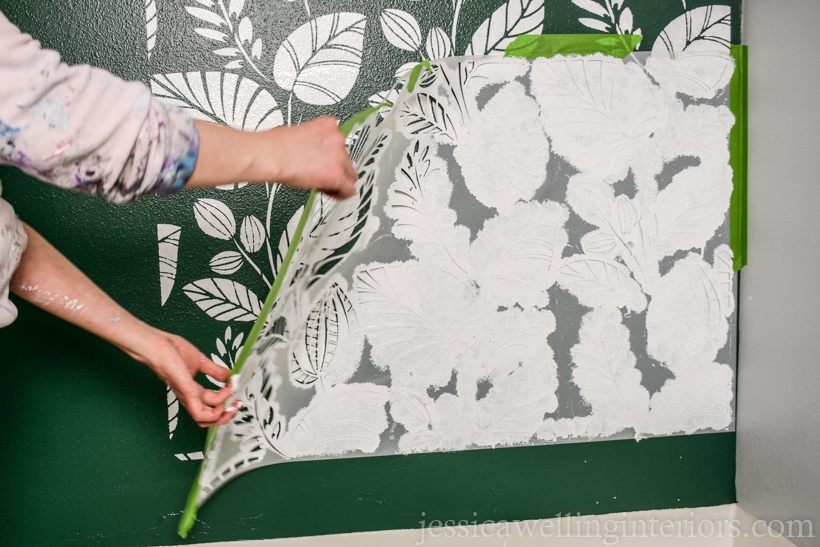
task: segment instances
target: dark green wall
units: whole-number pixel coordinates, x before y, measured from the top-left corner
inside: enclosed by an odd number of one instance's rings
[[[201,450],[204,434],[185,415],[169,440],[164,386],[148,370],[105,343],[18,300],[21,315],[11,327],[0,330],[0,370],[5,380],[7,417],[0,428],[3,441],[0,451],[0,545],[155,545],[176,543],[175,526],[198,464],[178,461],[174,454]],[[416,527],[421,519],[507,520],[555,516],[556,512],[591,513],[718,504],[734,501],[734,433],[722,433],[632,441],[614,441],[452,453],[283,464],[255,471],[232,482],[204,507],[189,542],[263,538]],[[159,303],[156,224],[173,222],[183,227],[177,284],[195,280],[215,241],[197,231],[191,208],[196,198],[207,196],[228,200],[235,211],[258,211],[265,203],[263,187],[228,193],[215,190],[191,193],[119,207],[38,183],[13,169],[1,167],[4,195],[19,213],[125,307],[152,324],[186,336],[208,354],[227,325],[207,318],[176,288],[165,307]],[[158,1],[160,29],[151,60],[146,59],[144,2],[73,0],[58,2],[0,0],[0,9],[21,28],[62,53],[66,62],[95,64],[126,78],[148,81],[150,74],[220,69],[209,45],[191,35],[184,2]],[[366,106],[366,96],[389,87],[394,67],[414,57],[385,44],[377,20],[383,7],[408,9],[428,28],[452,16],[439,8],[451,3],[397,2],[311,2],[313,17],[343,8],[368,15],[365,62],[353,93],[328,111],[342,118]],[[298,2],[247,2],[257,4],[254,22],[272,46],[305,20]],[[685,11],[678,0],[627,0],[644,35],[646,50],[665,25]],[[567,0],[546,0],[545,32],[588,32],[577,20],[586,14]],[[466,0],[459,29],[459,52],[474,30],[501,2],[494,0]],[[287,191],[276,201],[279,231],[304,195]],[[732,0],[734,41],[739,39],[739,0]],[[307,118],[325,111],[304,105],[302,115]],[[246,282],[263,298],[265,288],[250,278]],[[250,323],[236,323],[233,328],[248,331]],[[687,1],[689,9],[710,3]]]

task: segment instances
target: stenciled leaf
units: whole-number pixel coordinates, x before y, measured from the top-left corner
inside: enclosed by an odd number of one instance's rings
[[[676,378],[667,381],[658,393],[652,396],[648,432],[657,435],[669,435],[678,433],[689,434],[704,430],[722,430],[730,426],[732,421],[733,375],[730,366],[713,363],[685,373],[676,373]]]
[[[530,200],[546,180],[547,163],[550,157],[549,142],[538,117],[538,106],[532,98],[528,96],[523,85],[517,82],[510,82],[493,96],[482,111],[475,115],[466,136],[459,139],[453,155],[460,166],[465,183],[470,191],[480,202],[502,214],[508,214],[518,200]]]
[[[244,8],[245,0],[230,0],[228,10],[230,16],[239,16]]]
[[[261,131],[282,125],[284,122],[281,110],[272,95],[253,80],[232,73],[212,72],[188,72],[190,73],[155,74],[151,80],[152,93],[168,104],[180,107],[196,119],[215,122],[222,122],[233,128],[254,131]]]
[[[572,0],[572,3],[582,9],[600,17],[608,17],[608,13],[605,7],[597,2],[593,0]]]
[[[181,232],[181,227],[169,224],[158,224],[157,229],[159,264],[160,290],[161,292],[161,305],[165,305],[173,289],[175,282],[177,270],[179,244]]]
[[[209,264],[213,272],[221,275],[231,275],[240,269],[244,260],[241,254],[235,251],[223,251],[214,256],[210,261]]]
[[[250,253],[255,253],[261,249],[266,239],[266,234],[265,227],[259,219],[252,215],[245,217],[241,225],[240,232],[240,239],[246,251]]]
[[[650,136],[663,124],[663,95],[638,65],[598,54],[582,57],[557,57],[549,59],[537,59],[533,62],[531,75],[532,85],[531,89],[540,106],[544,127],[551,138],[554,152],[564,157],[579,170],[604,182],[612,183],[624,179],[633,165],[651,154],[648,149]]]
[[[580,255],[576,255],[565,259],[559,271],[558,282],[562,287],[576,296],[582,305],[594,308],[601,307],[626,307],[636,312],[641,312],[646,306],[646,298],[637,282],[631,277],[628,269],[621,264],[610,259]]]
[[[649,409],[649,392],[641,385],[642,375],[636,367],[636,358],[630,348],[630,333],[622,323],[620,311],[613,307],[600,307],[586,314],[582,321],[578,343],[572,348],[571,353],[574,365],[572,377],[585,401],[592,407],[592,416],[600,422],[600,434],[608,436],[631,427],[639,438],[645,426]]]
[[[456,225],[456,213],[449,207],[453,186],[449,178],[446,162],[437,155],[438,146],[433,142],[416,141],[410,144],[395,172],[396,179],[389,189],[385,211],[387,216],[395,221],[391,229],[396,238],[410,240],[410,250],[416,258],[428,265],[462,278],[468,277],[469,230],[465,227]]]
[[[650,355],[663,362],[674,372],[692,369],[700,364],[712,362],[725,343],[728,335],[728,324],[722,310],[718,283],[710,266],[695,253],[691,253],[677,263],[661,280],[653,295],[646,315],[647,333],[647,349]]]
[[[251,21],[249,17],[244,17],[240,22],[238,28],[238,35],[242,43],[250,43],[253,38],[253,26]]]
[[[197,200],[193,207],[195,218],[199,227],[205,234],[218,239],[229,240],[234,236],[236,229],[236,225],[234,215],[228,206],[224,203],[214,199],[206,198],[202,198]]]
[[[601,21],[597,19],[587,18],[579,18],[579,22],[583,25],[589,28],[603,32],[609,32],[611,27],[607,22]]]
[[[185,10],[191,15],[218,28],[226,25],[226,23],[221,16],[211,11],[202,8],[194,7],[185,7]]]
[[[158,25],[158,21],[156,4],[156,0],[145,0],[146,32],[146,49],[149,60],[156,43],[156,36]]]
[[[516,304],[525,308],[532,306],[545,307],[549,301],[547,290],[554,284],[562,252],[567,243],[568,238],[564,225],[568,217],[567,209],[554,202],[517,202],[508,215],[495,217],[486,221],[483,228],[476,237],[470,248],[470,261],[483,297],[496,306],[512,307]]]
[[[542,34],[545,12],[544,0],[509,0],[504,4],[496,9],[491,16],[479,25],[464,53],[466,55],[482,55],[503,53],[508,45],[518,36],[529,34]]]
[[[403,50],[410,51],[416,51],[420,48],[422,36],[418,23],[413,15],[402,10],[396,9],[385,9],[380,16],[381,27],[386,39],[394,46]]]
[[[656,236],[652,242],[660,257],[670,255],[679,250],[702,248],[724,221],[728,212],[733,185],[731,168],[723,163],[715,165],[703,165],[688,168],[675,176],[670,184],[658,194],[653,219],[657,228]]]
[[[200,28],[202,27],[193,29],[195,32],[200,35],[211,40],[219,42],[227,42],[228,35],[223,32],[208,28]]]
[[[387,427],[386,404],[389,398],[389,391],[387,387],[370,384],[341,384],[321,394],[317,394],[307,407],[297,413],[288,425],[286,445],[289,457],[316,455],[342,454],[353,451],[371,453],[376,450],[380,442],[380,435]]]
[[[254,321],[260,313],[262,304],[256,295],[242,284],[227,279],[217,278],[204,279],[188,284],[183,289],[186,295],[211,317],[219,321]]]
[[[445,31],[439,27],[432,27],[429,32],[425,44],[425,51],[426,49],[428,59],[433,60],[451,56],[452,48],[449,37]]]
[[[274,79],[279,86],[288,91],[292,91],[301,101],[314,105],[331,105],[339,102],[346,97],[354,85],[360,70],[366,17],[360,14],[343,12],[321,16],[297,28],[280,46],[274,60]]]

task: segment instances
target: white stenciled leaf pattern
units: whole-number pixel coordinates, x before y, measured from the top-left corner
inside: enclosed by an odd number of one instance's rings
[[[600,307],[586,315],[582,322],[578,343],[572,348],[573,370],[573,379],[585,401],[592,407],[592,415],[600,424],[600,435],[610,435],[631,427],[639,436],[645,427],[649,408],[649,393],[641,384],[642,375],[635,367],[636,359],[630,348],[628,330],[621,323],[620,312],[615,307]]]
[[[192,16],[198,20],[198,24],[204,23],[211,26],[194,28],[195,32],[206,39],[229,46],[219,48],[213,52],[224,57],[237,57],[227,63],[224,68],[231,70],[243,68],[246,62],[262,79],[268,79],[257,66],[249,54],[246,46],[250,46],[253,39],[253,25],[249,17],[241,17],[241,13],[244,7],[244,2],[231,1],[227,8],[224,0],[211,0],[200,3],[208,9],[194,6],[186,6],[185,10]],[[261,39],[257,39],[252,56],[258,59],[261,55],[262,44]]]
[[[164,306],[170,296],[174,286],[176,277],[178,260],[178,252],[181,233],[181,227],[169,224],[158,224],[157,229],[159,264],[161,303]]]
[[[543,28],[545,9],[545,0],[508,0],[478,27],[464,53],[466,55],[502,54],[510,43],[518,36],[530,34],[540,34]]]
[[[541,108],[541,114],[556,153],[563,156],[576,167],[591,175],[612,183],[625,177],[631,164],[648,155],[650,135],[661,126],[663,121],[662,94],[638,66],[600,55],[581,58],[577,57],[535,60],[532,71],[533,92]]]
[[[558,283],[578,298],[581,304],[590,307],[618,307],[625,306],[637,312],[641,312],[646,306],[646,299],[637,282],[631,277],[627,268],[618,262],[610,259],[581,255],[565,259],[559,270]]]
[[[231,73],[211,72],[191,72],[183,75],[179,73],[165,74],[155,74],[151,80],[151,91],[158,97],[168,103],[183,109],[196,119],[215,122],[220,121],[234,128],[255,131],[260,131],[283,125],[283,116],[276,101],[270,93],[252,80]]]
[[[567,235],[564,227],[567,217],[566,209],[555,203],[518,202],[513,208],[509,215],[496,217],[487,221],[471,245],[470,262],[484,298],[497,305],[510,307],[516,304],[525,308],[531,306],[545,307],[550,302],[546,291],[555,281],[562,251],[567,243]]]
[[[382,12],[380,19],[381,27],[385,37],[391,44],[398,48],[408,51],[418,51],[421,45],[422,34],[418,23],[413,15],[402,10],[396,9],[387,9]]]
[[[201,230],[206,234],[217,239],[230,240],[234,235],[236,231],[236,223],[233,213],[226,204],[218,200],[207,198],[201,198],[195,203],[193,208],[196,221]]]
[[[254,321],[260,312],[262,303],[256,295],[244,285],[228,279],[217,278],[203,279],[187,285],[182,289],[186,295],[211,317],[219,321]]]
[[[230,275],[237,272],[241,267],[244,261],[244,260],[241,254],[235,251],[223,251],[214,256],[210,261],[209,264],[213,272],[222,275]]]
[[[530,200],[538,188],[544,184],[549,156],[549,143],[542,127],[538,120],[538,107],[534,100],[526,94],[524,87],[520,83],[512,82],[504,86],[487,104],[468,127],[467,135],[461,139],[453,154],[461,168],[465,182],[473,195],[486,206],[494,208],[501,214],[508,214],[517,200]]]
[[[260,250],[265,242],[266,238],[265,228],[261,221],[253,215],[249,215],[244,218],[240,230],[240,238],[244,248],[249,253],[254,253]]]
[[[156,43],[156,37],[158,26],[158,22],[156,0],[145,0],[146,28],[146,36],[147,40],[146,45],[147,53],[149,60]]]
[[[729,6],[711,5],[701,7],[688,11],[670,23],[658,37],[652,48],[653,56],[647,61],[647,68],[657,81],[668,86],[672,92],[681,92],[696,98],[710,98],[727,85],[733,72],[733,60],[728,56],[731,37],[731,10]]]
[[[425,49],[428,59],[433,60],[450,56],[452,49],[450,39],[444,30],[439,27],[432,27],[429,32],[425,44]]]
[[[446,144],[452,143],[457,139],[456,128],[447,109],[448,105],[441,102],[432,95],[424,92],[418,92],[402,104],[399,111],[399,116],[404,125],[403,129],[406,134],[413,135],[432,135],[438,142]]]
[[[286,436],[287,453],[292,457],[299,456],[341,454],[352,451],[373,452],[379,444],[379,436],[387,427],[386,411],[385,406],[389,398],[388,388],[371,384],[341,384],[323,394],[317,394],[308,406],[297,414],[290,422]]]
[[[632,10],[620,0],[572,0],[572,3],[596,17],[579,17],[579,22],[586,27],[606,33],[612,32],[618,34],[641,34],[641,29],[633,29],[634,21]]]
[[[341,12],[319,17],[297,28],[280,46],[274,60],[274,78],[277,84],[284,89],[292,92],[303,102],[315,105],[329,105],[336,104],[347,96],[358,78],[362,60],[362,51],[366,17],[362,14]]]
[[[690,168],[675,176],[672,183],[658,194],[653,219],[657,226],[657,235],[653,244],[661,256],[671,254],[680,249],[701,248],[712,236],[725,219],[733,187],[731,169],[725,164],[721,163],[716,165],[705,165]]]

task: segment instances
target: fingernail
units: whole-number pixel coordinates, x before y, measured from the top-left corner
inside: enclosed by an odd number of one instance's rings
[[[245,406],[244,402],[240,400],[237,400],[232,403],[232,407],[236,410],[238,410],[245,407]]]
[[[226,412],[234,413],[238,411],[238,408],[233,406],[232,406],[228,408],[227,407]]]
[[[236,393],[238,384],[239,382],[239,377],[238,375],[234,375],[230,377],[229,382],[230,388],[232,392],[232,393]]]

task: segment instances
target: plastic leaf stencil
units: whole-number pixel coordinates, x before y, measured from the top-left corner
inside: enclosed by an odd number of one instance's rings
[[[625,435],[637,437],[720,430],[732,426],[734,282],[727,216],[732,186],[728,136],[734,121],[723,91],[734,66],[729,55],[669,41],[665,50],[618,59],[600,54],[527,60],[481,57],[440,59],[417,72],[413,90],[398,88],[392,95],[392,108],[374,113],[350,133],[349,148],[360,177],[357,196],[341,202],[319,197],[308,205],[305,230],[298,229],[300,209],[270,252],[282,288],[241,371],[236,397],[245,403],[232,422],[216,431],[199,478],[198,505],[238,473],[287,460],[473,449]],[[254,215],[236,219],[218,200],[201,199],[193,209],[201,230],[211,237],[234,242],[236,248],[213,256],[210,266],[217,277],[187,284],[182,291],[216,320],[249,320],[263,308],[257,295],[224,277],[240,266],[245,253],[259,252],[269,244],[264,223]],[[390,42],[406,50],[424,47],[441,55],[451,51],[446,33],[433,29],[425,41],[414,18],[401,10],[386,10],[380,22]],[[362,17],[345,14],[309,28],[333,62],[339,36],[355,57]],[[273,74],[306,101],[323,102],[310,81],[313,59],[294,48],[287,68]],[[512,15],[504,11],[472,45],[484,50],[530,28],[528,3]],[[205,98],[189,98],[182,78],[156,80],[198,109],[222,116]],[[322,98],[341,96],[347,89],[324,87]],[[228,359],[229,333],[218,351]]]

